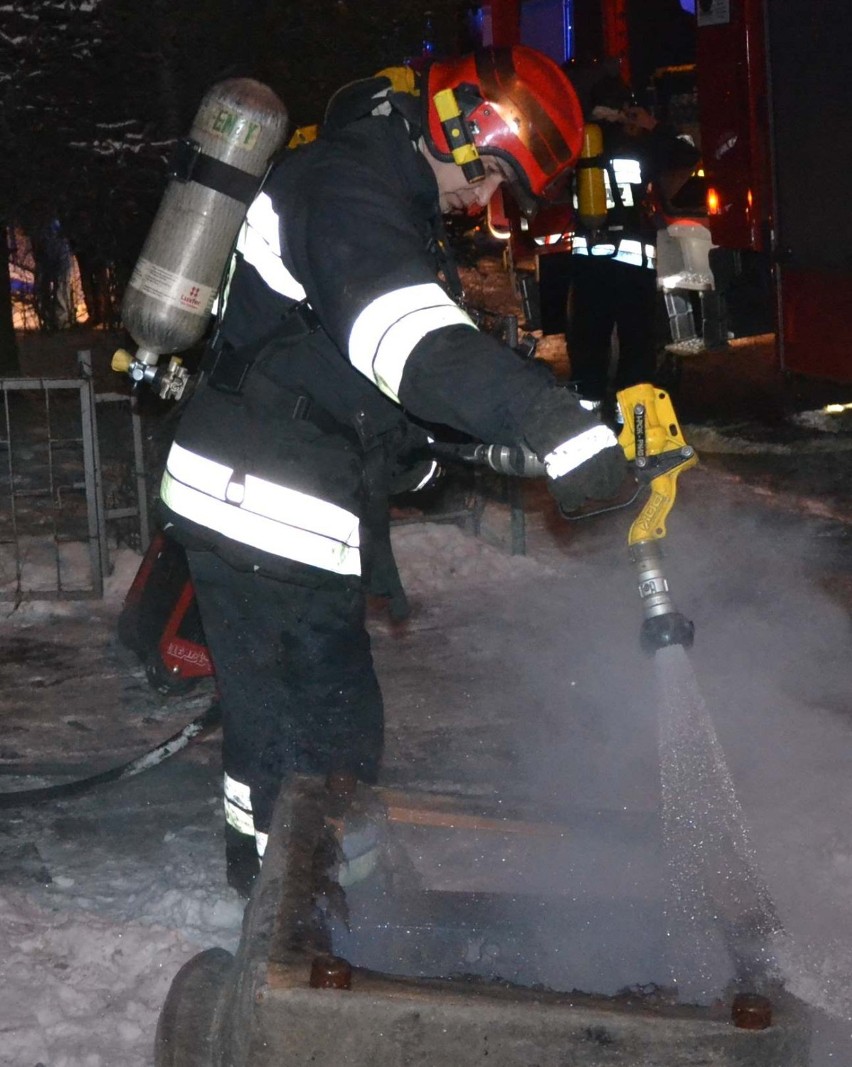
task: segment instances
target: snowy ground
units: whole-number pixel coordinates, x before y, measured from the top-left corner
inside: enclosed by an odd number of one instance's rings
[[[627,520],[612,516],[569,527],[556,523],[545,501],[529,492],[526,558],[448,525],[405,525],[394,531],[401,567],[415,613],[403,628],[374,620],[375,653],[389,712],[386,783],[506,801],[565,822],[597,809],[653,814],[660,803],[653,671],[637,650],[638,608],[623,543]],[[848,786],[852,733],[849,700],[849,528],[704,469],[685,476],[668,538],[669,576],[679,604],[696,621],[697,639],[690,660],[725,754],[755,858],[785,929],[780,963],[790,990],[815,1008],[813,1067],[852,1063],[852,803]],[[137,1067],[152,1064],[152,1039],[158,1011],[178,966],[205,946],[236,947],[242,904],[225,884],[220,836],[217,735],[212,734],[151,771],[84,796],[6,813],[0,860],[0,1063],[5,1067]],[[7,676],[3,745],[14,749],[12,785],[22,786],[21,767],[38,765],[41,783],[63,768],[101,767],[168,736],[196,714],[210,690],[168,704],[147,693],[139,669],[116,645],[111,626],[136,559],[122,555],[103,606],[23,606],[5,620],[4,640],[20,653],[28,641],[59,648],[91,646],[93,686],[70,688],[44,661]],[[493,505],[486,513],[486,537],[499,543],[509,532],[505,507]]]
[[[757,875],[770,894],[784,932],[775,948],[786,984],[813,1009],[812,1067],[852,1065],[852,841],[852,707],[849,700],[852,585],[852,435],[805,422],[781,432],[747,424],[697,426],[686,434],[702,455],[702,466],[683,477],[667,540],[667,570],[678,606],[696,622],[697,639],[688,659],[737,796],[724,799],[741,820]],[[638,653],[638,602],[624,544],[629,517],[618,514],[571,525],[559,521],[537,487],[527,486],[527,557],[508,554],[510,523],[505,505],[488,507],[483,539],[446,524],[404,524],[393,531],[402,574],[414,611],[404,627],[373,618],[374,652],[386,699],[389,734],[383,779],[387,785],[479,798],[577,828],[594,812],[622,813],[641,827],[659,817],[661,788],[657,740],[659,698],[653,665]],[[214,731],[150,771],[74,798],[5,811],[0,836],[0,1067],[150,1067],[157,1014],[180,964],[207,946],[236,948],[243,904],[225,883],[221,836],[218,736]],[[115,640],[115,617],[139,559],[121,552],[103,603],[31,604],[7,612],[0,630],[0,790],[42,785],[120,764],[180,730],[206,706],[213,688],[205,682],[187,698],[160,698],[148,688],[139,664]],[[618,841],[535,872],[535,880],[572,886],[600,877],[602,901],[637,843]],[[695,811],[713,803],[712,790],[685,796]],[[494,870],[480,864],[474,872],[484,889],[494,884]],[[642,945],[626,931],[622,955],[635,958]]]

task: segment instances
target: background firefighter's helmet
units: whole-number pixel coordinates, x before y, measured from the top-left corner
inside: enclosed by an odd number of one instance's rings
[[[549,201],[561,200],[567,174],[582,148],[583,118],[579,101],[567,76],[552,59],[526,46],[507,48],[484,49],[467,56],[432,63],[424,70],[421,94],[424,109],[423,128],[429,148],[438,159],[451,162],[453,158],[433,100],[436,92],[452,88],[479,154],[499,156],[511,164],[525,195]]]

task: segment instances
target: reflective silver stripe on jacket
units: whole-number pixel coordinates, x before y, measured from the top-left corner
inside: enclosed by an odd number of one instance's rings
[[[306,298],[305,290],[285,266],[281,258],[279,218],[273,207],[271,198],[265,193],[260,193],[250,206],[243,226],[238,237],[236,248],[246,262],[253,266],[267,285],[276,292],[297,302]]]
[[[349,358],[353,365],[393,400],[398,402],[398,391],[407,360],[414,347],[429,333],[447,326],[462,325],[477,329],[469,316],[434,282],[400,288],[384,294],[366,306],[354,322],[348,342]]]
[[[645,244],[635,239],[621,239],[616,246],[613,242],[603,242],[595,243],[591,248],[591,256],[605,256],[616,261],[622,262],[637,266],[646,266],[650,268],[654,267],[656,256],[656,247],[652,244]],[[574,236],[572,244],[572,251],[576,254],[585,255],[589,254],[589,246],[586,238],[582,236]]]
[[[555,479],[571,472],[603,450],[617,444],[617,438],[610,428],[602,424],[591,428],[565,441],[543,458],[548,477]]]
[[[358,517],[340,506],[252,475],[247,475],[242,483],[234,479],[233,469],[195,453],[176,443],[171,448],[161,486],[161,498],[172,511],[226,537],[282,558],[290,559],[340,574],[361,575]]]

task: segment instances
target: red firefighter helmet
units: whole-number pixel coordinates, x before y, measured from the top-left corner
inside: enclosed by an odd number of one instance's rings
[[[508,48],[488,48],[463,57],[431,63],[422,73],[421,92],[424,110],[423,129],[429,150],[441,161],[454,160],[435,103],[435,93],[452,88],[476,149],[480,154],[499,156],[511,165],[525,194],[551,202],[560,199],[565,177],[582,150],[583,116],[579,100],[566,74],[550,58],[529,47],[518,45]]]

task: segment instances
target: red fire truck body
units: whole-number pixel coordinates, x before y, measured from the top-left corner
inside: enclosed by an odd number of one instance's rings
[[[852,383],[852,353],[845,313],[852,304],[852,219],[849,178],[852,173],[852,93],[848,73],[848,43],[852,38],[852,7],[841,0],[685,0],[694,24],[694,48],[688,62],[668,72],[690,80],[697,106],[693,132],[702,152],[704,206],[689,213],[693,223],[709,232],[710,286],[718,300],[726,337],[774,331],[780,367],[795,374]],[[647,53],[648,38],[658,33],[663,0],[492,0],[485,7],[483,43],[506,45],[522,41],[548,51],[557,61],[618,58],[623,75],[640,91],[636,76]],[[570,214],[543,217],[524,230],[508,204],[502,220],[498,203],[494,218],[508,227],[521,253],[559,248],[559,233],[570,230]],[[658,85],[665,83],[665,69],[654,72]]]

